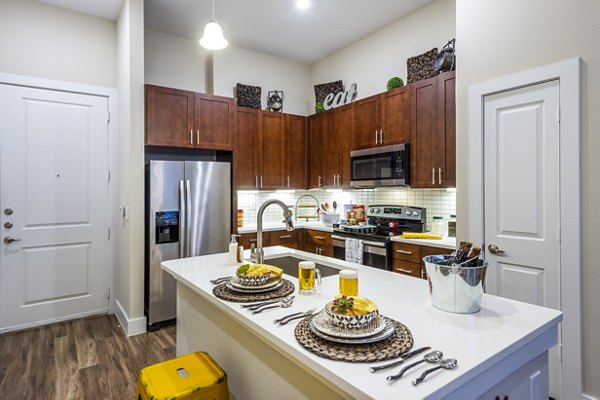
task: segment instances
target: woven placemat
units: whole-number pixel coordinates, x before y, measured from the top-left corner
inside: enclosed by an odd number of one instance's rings
[[[395,331],[390,337],[379,342],[367,344],[344,344],[336,343],[320,338],[313,333],[310,328],[310,322],[313,317],[309,317],[302,320],[295,328],[295,336],[298,342],[306,349],[313,353],[322,357],[338,361],[359,362],[377,362],[396,358],[410,349],[413,344],[413,338],[409,329],[404,325],[398,321],[394,321]]]
[[[225,283],[218,285],[213,288],[213,294],[220,299],[233,302],[251,302],[267,300],[286,296],[294,292],[295,288],[293,283],[283,278],[283,284],[278,288],[272,291],[263,292],[254,294],[252,293],[242,293],[234,291],[228,288]]]

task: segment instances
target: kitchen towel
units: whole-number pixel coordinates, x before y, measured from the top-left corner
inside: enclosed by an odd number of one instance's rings
[[[363,263],[363,241],[359,239],[351,239],[347,238],[349,239],[345,239],[345,261],[361,264]]]

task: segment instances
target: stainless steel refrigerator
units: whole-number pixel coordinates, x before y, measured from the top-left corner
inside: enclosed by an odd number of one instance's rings
[[[176,316],[176,281],[161,269],[161,262],[168,260],[223,252],[227,252],[231,230],[231,187],[230,164],[222,162],[188,161],[150,161],[146,166],[146,236],[145,285],[145,313],[149,330],[154,330],[165,324],[173,322]]]

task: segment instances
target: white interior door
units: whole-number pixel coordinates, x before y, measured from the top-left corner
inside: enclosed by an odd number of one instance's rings
[[[108,309],[107,293],[110,262],[108,251],[108,229],[110,225],[108,209],[108,146],[107,97],[96,96],[0,84],[0,217],[2,225],[2,250],[0,254],[0,332],[12,330],[87,314],[102,312]]]
[[[561,310],[560,285],[560,228],[559,133],[559,82],[555,80],[548,82],[487,96],[484,100],[484,212],[486,259],[490,264],[487,279],[488,292],[512,299]],[[550,394],[560,400],[560,356],[556,347],[550,353]]]

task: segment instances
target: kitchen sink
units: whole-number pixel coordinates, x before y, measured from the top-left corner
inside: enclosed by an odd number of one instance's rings
[[[298,263],[302,261],[315,261],[308,259],[308,260],[301,258],[293,256],[278,256],[271,258],[265,258],[265,263],[276,266],[283,269],[284,273],[291,276],[298,277]],[[339,274],[340,269],[328,266],[315,262],[316,268],[320,270],[322,277],[326,277],[335,275]]]

